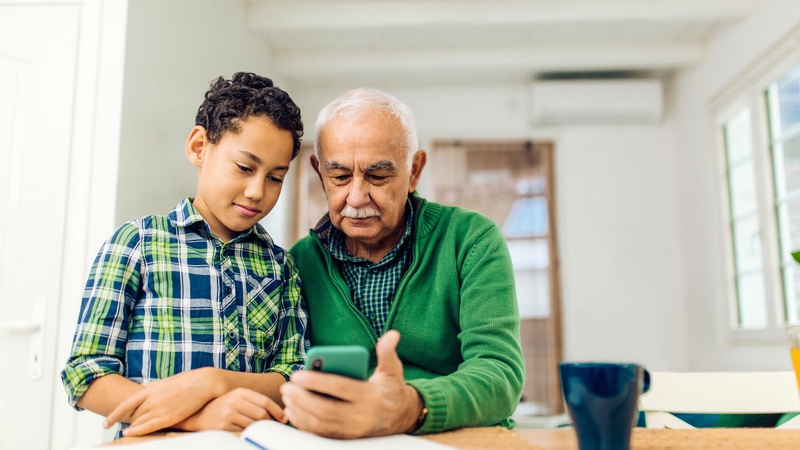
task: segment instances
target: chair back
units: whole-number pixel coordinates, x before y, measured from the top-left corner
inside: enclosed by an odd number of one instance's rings
[[[732,414],[759,414],[800,412],[800,394],[794,372],[651,372],[651,386],[649,391],[640,397],[640,411],[645,413],[646,427],[651,428],[692,428],[692,426],[669,413]],[[780,428],[800,428],[800,415],[784,423]]]

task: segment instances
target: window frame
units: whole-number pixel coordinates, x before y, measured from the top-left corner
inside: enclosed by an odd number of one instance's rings
[[[741,75],[736,78],[736,82],[711,101],[710,112],[714,152],[720,191],[721,219],[725,271],[724,282],[724,316],[726,320],[724,340],[733,345],[766,344],[784,343],[785,339],[784,328],[787,324],[785,313],[785,303],[775,191],[775,177],[766,93],[769,86],[794,67],[800,65],[800,27],[791,36],[780,43]],[[744,329],[739,326],[737,277],[734,244],[731,196],[728,174],[728,162],[724,128],[726,123],[744,110],[749,108],[755,174],[757,207],[761,236],[762,262],[767,314],[767,327],[760,329]]]

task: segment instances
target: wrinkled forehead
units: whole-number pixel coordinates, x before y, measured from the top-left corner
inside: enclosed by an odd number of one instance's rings
[[[347,115],[338,115],[321,129],[318,138],[318,144],[321,160],[344,152],[346,153],[355,151],[373,153],[398,155],[401,159],[406,158],[408,152],[405,131],[399,119],[387,112],[378,110],[355,116]]]

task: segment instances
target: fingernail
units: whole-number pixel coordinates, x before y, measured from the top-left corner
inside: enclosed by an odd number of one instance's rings
[[[109,428],[110,424],[108,422],[104,421],[102,424],[102,428],[107,429]]]

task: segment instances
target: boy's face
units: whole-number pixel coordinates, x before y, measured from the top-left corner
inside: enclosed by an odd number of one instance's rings
[[[239,122],[241,132],[225,132],[217,144],[208,142],[204,127],[197,126],[192,130],[186,145],[187,158],[198,168],[198,190],[193,204],[202,215],[215,235],[225,242],[251,227],[268,214],[277,202],[292,157],[293,139],[291,132],[277,128],[267,117],[253,116]]]

